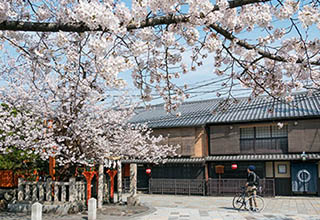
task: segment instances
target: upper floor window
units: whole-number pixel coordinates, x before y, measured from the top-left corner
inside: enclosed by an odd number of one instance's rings
[[[271,125],[269,126],[262,126],[252,127],[240,128],[240,149],[241,153],[288,153],[288,128],[286,124],[281,128],[275,125]]]

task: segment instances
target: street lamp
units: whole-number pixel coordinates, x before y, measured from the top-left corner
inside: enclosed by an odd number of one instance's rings
[[[307,157],[306,153],[305,152],[304,150],[303,153],[302,152],[301,157],[302,161],[306,161]]]

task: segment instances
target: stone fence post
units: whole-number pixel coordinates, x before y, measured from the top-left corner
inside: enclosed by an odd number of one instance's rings
[[[130,164],[130,196],[134,197],[135,195],[136,197],[137,191],[137,164]]]
[[[77,198],[76,197],[76,181],[74,177],[71,177],[69,180],[69,200],[70,202],[74,202]]]
[[[118,201],[121,205],[122,203],[122,165],[120,160],[118,160],[117,163],[117,179],[118,187],[117,185],[118,193]]]
[[[18,201],[23,201],[24,194],[23,189],[23,184],[22,186],[23,181],[22,178],[18,178]]]
[[[52,192],[53,192],[52,189],[52,179],[50,178],[49,177],[46,181],[46,201],[47,201],[51,202],[52,200],[52,195],[53,197]]]
[[[131,206],[135,206],[140,204],[139,197],[138,199],[137,192],[137,164],[130,164],[130,195],[131,196],[127,197],[127,204]]]
[[[99,166],[98,177],[99,175],[98,180],[98,207],[99,209],[102,208],[103,202],[103,194],[104,194],[103,190],[104,186],[104,177],[103,179],[104,175],[104,168],[103,164],[100,164]]]
[[[96,220],[97,203],[97,202],[95,198],[92,198],[88,200],[88,220]]]
[[[39,203],[37,202],[32,205],[31,220],[42,220],[42,205]]]

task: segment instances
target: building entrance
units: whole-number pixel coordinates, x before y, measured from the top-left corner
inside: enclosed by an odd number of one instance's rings
[[[305,163],[298,163],[296,164],[292,164],[291,170],[292,184],[292,191],[295,193],[317,194],[317,164]]]

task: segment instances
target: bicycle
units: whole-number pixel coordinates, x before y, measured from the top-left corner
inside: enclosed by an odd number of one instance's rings
[[[264,201],[262,197],[258,195],[252,195],[248,197],[246,196],[247,192],[246,191],[246,187],[241,187],[241,193],[238,193],[234,196],[232,204],[233,204],[233,207],[239,211],[243,208],[246,210],[248,210],[250,212],[260,212],[264,210],[265,205]],[[254,207],[250,207],[250,199],[252,202],[252,206]],[[261,191],[261,187],[259,187],[259,191]],[[255,198],[255,203],[254,201]]]

